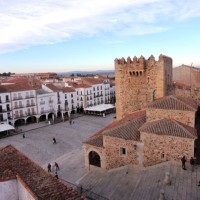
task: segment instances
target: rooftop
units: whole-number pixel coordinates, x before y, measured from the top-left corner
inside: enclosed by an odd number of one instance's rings
[[[53,200],[62,199],[84,199],[79,196],[77,192],[70,187],[68,187],[56,178],[39,166],[39,165],[32,161],[19,151],[11,145],[8,145],[0,150],[0,155],[1,159],[0,166],[0,181],[2,182],[6,181],[20,177],[25,184],[24,187],[28,188],[34,196],[38,199],[49,199]]]
[[[161,109],[175,110],[192,111],[197,111],[199,104],[200,103],[191,98],[175,96],[174,95],[170,95],[170,96],[163,97],[158,99],[151,103],[146,107],[150,108]]]
[[[156,120],[148,122],[145,123],[139,130],[142,132],[152,133],[160,135],[166,135],[178,137],[190,138],[194,139],[197,138],[197,133],[196,129],[186,125],[182,123],[172,119],[163,119],[159,120]]]

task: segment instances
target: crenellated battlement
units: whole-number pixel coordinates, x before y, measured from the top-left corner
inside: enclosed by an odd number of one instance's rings
[[[144,72],[148,67],[156,66],[157,64],[161,62],[168,63],[172,63],[172,58],[169,57],[161,54],[158,60],[155,60],[155,58],[152,54],[148,59],[145,59],[142,55],[139,57],[134,56],[132,60],[130,56],[126,59],[123,57],[119,59],[117,58],[114,60],[115,64],[115,68],[116,68],[120,67],[121,69],[125,68],[127,70],[131,72],[130,75],[135,74],[140,74]]]
[[[119,59],[117,57],[115,60],[115,79],[116,83],[117,113],[117,118],[121,118],[126,114],[145,107],[147,103],[152,101],[157,98],[167,95],[172,84],[172,58],[161,54],[157,61],[152,54],[147,60],[142,56],[138,57],[134,56],[132,59],[130,56],[126,59],[123,57]]]

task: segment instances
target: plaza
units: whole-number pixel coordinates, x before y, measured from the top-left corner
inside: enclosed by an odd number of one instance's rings
[[[181,163],[173,162],[167,162],[150,167],[145,168],[141,168],[133,166],[125,166],[107,171],[100,168],[95,168],[90,171],[87,171],[84,166],[82,142],[108,124],[114,119],[115,114],[110,114],[105,117],[95,116],[81,116],[72,120],[75,122],[70,125],[69,121],[67,121],[51,125],[46,122],[18,127],[23,130],[20,134],[2,139],[0,141],[0,146],[1,148],[9,144],[11,144],[41,166],[46,170],[49,162],[53,165],[55,161],[60,165],[60,170],[58,173],[59,178],[76,185],[81,184],[83,188],[90,190],[95,193],[105,197],[111,200],[141,200],[159,199],[160,190],[164,189],[166,199],[189,200],[196,200],[200,199],[200,187],[197,186],[200,179],[200,167],[196,166],[195,172],[191,173],[189,162],[186,163],[187,170],[181,170]],[[170,173],[171,181],[171,185],[167,185],[163,184],[166,171]],[[53,145],[53,137],[56,138],[57,143]],[[25,138],[22,137],[23,133],[25,134]]]

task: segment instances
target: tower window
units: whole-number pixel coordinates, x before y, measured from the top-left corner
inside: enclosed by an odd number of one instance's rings
[[[162,160],[165,159],[165,154],[163,153],[161,153],[161,158]]]
[[[120,155],[126,155],[126,148],[122,148],[121,146],[120,151]]]

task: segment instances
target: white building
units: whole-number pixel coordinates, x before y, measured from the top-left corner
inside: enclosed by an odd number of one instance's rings
[[[44,89],[40,89],[36,91],[37,97],[37,112],[38,114],[37,119],[38,123],[39,121],[44,120],[54,119],[55,116],[53,115],[56,113],[57,105],[57,93],[53,92],[50,92]]]
[[[0,86],[0,123],[7,123],[8,117],[9,119],[11,115],[10,111],[11,113],[11,99],[10,92],[7,92],[4,88]]]

